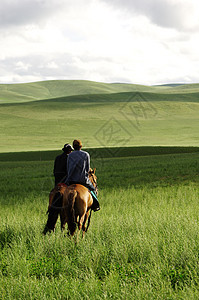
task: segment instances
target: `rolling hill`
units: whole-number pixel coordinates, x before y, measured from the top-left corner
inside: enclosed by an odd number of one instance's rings
[[[131,84],[110,84],[94,82],[89,81],[73,80],[65,80],[59,81],[53,80],[55,81],[49,81],[29,83],[19,84],[6,84],[0,85],[0,103],[15,102],[24,102],[37,100],[63,97],[75,95],[96,94],[102,94],[124,92],[128,92],[135,91],[140,88],[135,85]],[[148,87],[142,86],[141,90],[148,90]]]
[[[42,82],[7,85],[0,85],[0,152],[46,150],[61,149],[64,143],[71,142],[75,138],[81,138],[85,147],[115,147],[138,146],[199,146],[199,120],[198,116],[199,110],[199,84],[154,86],[150,87],[130,84],[109,84],[85,81],[48,81]]]
[[[105,94],[109,94],[127,92],[143,92],[167,94],[180,94],[199,93],[199,84],[183,84],[151,86],[138,85],[134,84],[110,83],[103,83],[81,80],[55,80],[51,81],[46,81],[29,83],[15,84],[0,84],[0,103],[4,103],[27,102],[37,100],[57,98],[78,95]]]

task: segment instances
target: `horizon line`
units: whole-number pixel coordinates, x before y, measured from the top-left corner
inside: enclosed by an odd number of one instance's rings
[[[12,85],[29,84],[42,82],[59,81],[83,81],[99,83],[110,84],[124,84],[133,85],[150,86],[160,86],[177,85],[181,85],[194,84],[198,84],[199,82],[168,82],[149,84],[138,83],[126,82],[118,82],[120,81],[110,82],[100,81],[85,79],[46,79],[42,80],[29,81],[17,82],[0,82],[0,85]]]

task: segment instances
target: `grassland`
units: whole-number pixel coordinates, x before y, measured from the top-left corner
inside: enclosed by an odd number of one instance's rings
[[[77,137],[81,139],[86,147],[149,146],[199,146],[199,139],[198,132],[199,94],[198,85],[161,86],[153,87],[119,84],[106,84],[90,82],[68,81],[56,81],[54,82],[46,82],[16,85],[2,85],[0,95],[1,102],[0,107],[0,116],[1,120],[0,127],[0,152],[21,151],[30,151],[60,149],[65,142],[70,142]],[[7,98],[3,96],[6,92]]]
[[[173,154],[169,154],[169,148],[144,148],[126,150],[126,157],[113,156],[106,150],[102,150],[95,155],[95,150],[91,150],[92,160],[92,165],[97,167],[97,172],[100,194],[101,211],[93,214],[90,227],[85,240],[80,240],[78,245],[61,233],[58,222],[55,234],[48,235],[44,237],[40,234],[46,221],[46,213],[49,191],[53,185],[52,171],[53,165],[53,160],[42,160],[42,157],[49,158],[54,154],[50,152],[43,153],[38,161],[32,152],[33,161],[22,153],[17,159],[14,154],[3,154],[0,164],[1,171],[0,176],[0,208],[1,212],[0,227],[0,289],[1,299],[183,299],[198,299],[199,267],[198,259],[199,241],[198,235],[199,229],[198,185],[199,181],[199,152],[183,153],[177,154],[175,149]]]
[[[199,263],[198,259],[199,243],[198,235],[199,229],[198,185],[199,181],[199,123],[199,85],[170,85],[149,87],[145,86],[122,84],[108,84],[84,81],[51,81],[13,85],[0,85],[0,209],[1,213],[0,226],[0,291],[1,299],[159,299],[199,299]],[[65,142],[71,142],[75,138],[80,138],[91,154],[92,168],[96,166],[100,193],[101,210],[93,214],[90,227],[85,240],[80,240],[77,245],[60,231],[58,222],[55,234],[45,236],[41,235],[47,216],[48,194],[54,183],[52,173],[53,161]]]

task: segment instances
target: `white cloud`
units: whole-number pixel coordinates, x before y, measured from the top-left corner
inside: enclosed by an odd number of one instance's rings
[[[31,65],[27,63],[26,65],[24,62],[20,61],[18,61],[16,64],[16,70],[23,70],[27,71],[31,66]]]
[[[199,82],[198,73],[199,51],[198,40],[199,36],[197,32],[198,20],[196,16],[199,10],[196,1],[192,0],[137,0],[133,1],[121,0],[110,1],[106,0],[26,0],[2,0],[0,11],[0,15],[4,14],[13,8],[13,17],[4,17],[0,22],[0,41],[1,45],[0,60],[0,82],[21,82],[54,79],[84,79],[109,82],[117,81],[147,84],[152,84],[170,82]]]
[[[47,67],[50,69],[58,69],[58,65],[53,61],[49,61],[51,62],[48,62]]]
[[[199,28],[199,20],[198,16],[199,8],[199,4],[197,0],[133,0],[135,1],[127,0],[102,0],[106,3],[114,7],[118,7],[123,10],[127,12],[147,16],[151,21],[159,26],[173,28],[180,30],[191,30]]]
[[[23,25],[28,24],[41,22],[42,23],[51,16],[64,7],[64,0],[8,0],[1,0],[0,13],[0,27],[14,26],[14,27]]]

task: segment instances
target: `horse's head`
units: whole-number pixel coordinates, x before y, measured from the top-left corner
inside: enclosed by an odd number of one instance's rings
[[[89,178],[91,182],[95,188],[97,195],[98,193],[97,180],[97,176],[95,174],[96,168],[92,169],[90,167],[89,173],[88,171],[89,177]]]

